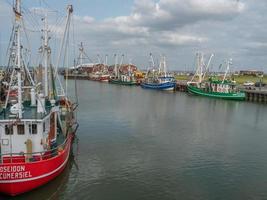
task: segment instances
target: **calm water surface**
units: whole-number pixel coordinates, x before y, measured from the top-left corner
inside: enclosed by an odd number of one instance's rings
[[[88,81],[78,81],[79,99],[80,106],[78,116],[80,127],[77,134],[78,138],[73,147],[73,154],[65,171],[57,179],[38,189],[13,199],[41,200],[46,199],[81,199],[104,200],[163,200],[186,199],[267,199],[267,105],[240,102],[219,100],[193,96],[183,93],[175,93],[144,90],[139,87],[128,87]]]

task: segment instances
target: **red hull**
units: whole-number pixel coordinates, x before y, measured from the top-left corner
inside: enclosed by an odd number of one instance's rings
[[[107,82],[109,81],[109,77],[101,77],[101,79],[100,77],[98,81]]]
[[[23,193],[27,192],[45,184],[60,174],[64,169],[67,163],[69,156],[72,140],[73,136],[70,135],[65,146],[64,150],[60,151],[57,155],[49,159],[26,163],[22,162],[18,163],[6,163],[0,164],[0,192],[9,195],[14,196]]]
[[[109,77],[99,77],[97,78],[91,78],[91,80],[95,81],[108,82],[109,81]]]

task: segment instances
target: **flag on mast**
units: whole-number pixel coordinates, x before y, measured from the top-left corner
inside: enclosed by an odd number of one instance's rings
[[[18,22],[19,21],[22,15],[21,16],[21,12],[20,14],[14,7],[13,9],[15,14],[15,18]]]

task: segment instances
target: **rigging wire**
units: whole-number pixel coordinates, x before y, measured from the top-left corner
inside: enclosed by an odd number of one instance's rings
[[[37,13],[35,13],[31,10],[30,10],[26,7],[23,5],[22,4],[22,9],[24,17],[25,19],[25,16],[28,20],[27,21],[35,28],[40,30],[40,25],[37,19],[36,14]]]
[[[22,26],[26,39],[27,44],[29,49],[29,61],[31,57],[31,45],[30,44],[28,35],[26,31],[25,26],[24,20],[22,20]]]
[[[6,51],[6,58],[8,58],[8,60],[7,69],[9,67],[10,63],[11,56],[7,56],[10,55],[12,42],[14,37],[15,26],[13,24],[12,29],[12,31],[10,37],[7,50]]]
[[[75,103],[78,105],[79,102],[77,90],[77,76],[75,75],[74,85],[75,89]],[[74,18],[71,23],[72,23],[72,35],[73,43],[75,47],[76,42],[75,37],[75,29]],[[76,67],[75,59],[76,55],[76,48],[74,47],[73,50],[74,64],[75,69]],[[76,120],[77,118],[77,111],[76,113]]]
[[[51,10],[51,11],[59,13],[63,16],[66,15],[59,10],[57,10],[53,8],[51,8],[53,7],[49,5],[46,1],[47,0],[39,0],[42,1],[44,5],[47,5],[45,6]]]

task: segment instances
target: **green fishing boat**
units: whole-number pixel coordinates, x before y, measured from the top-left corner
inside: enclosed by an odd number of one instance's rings
[[[129,81],[128,77],[123,78],[121,77],[119,78],[111,78],[109,81],[109,83],[114,84],[124,85],[131,86],[137,85],[137,82],[133,80],[130,79]]]
[[[128,67],[127,73],[121,73],[120,68],[122,65],[124,57],[124,55],[122,55],[121,61],[119,66],[117,66],[118,60],[117,61],[117,56],[115,53],[115,61],[114,72],[114,76],[113,76],[109,79],[109,83],[114,84],[130,86],[138,85],[138,82],[137,82],[134,74],[130,68],[130,64]]]
[[[203,82],[200,84],[189,82],[187,85],[188,91],[193,94],[204,96],[208,97],[225,99],[232,100],[245,100],[245,94],[244,92],[240,92],[236,90],[236,86],[234,82],[228,81],[219,81],[209,80],[211,81]]]
[[[226,79],[232,60],[230,59],[227,63],[227,65],[223,80],[219,80],[215,78],[211,77],[206,80],[205,81],[205,76],[208,70],[210,62],[213,56],[213,53],[211,56],[209,60],[207,65],[205,65],[203,59],[203,55],[201,54],[197,54],[197,70],[191,81],[187,83],[187,86],[188,92],[193,94],[214,98],[218,98],[230,100],[241,100],[239,101],[245,100],[245,93],[241,91],[239,91],[235,82],[236,81],[226,80]],[[196,81],[193,81],[196,76],[198,76],[200,80]]]

